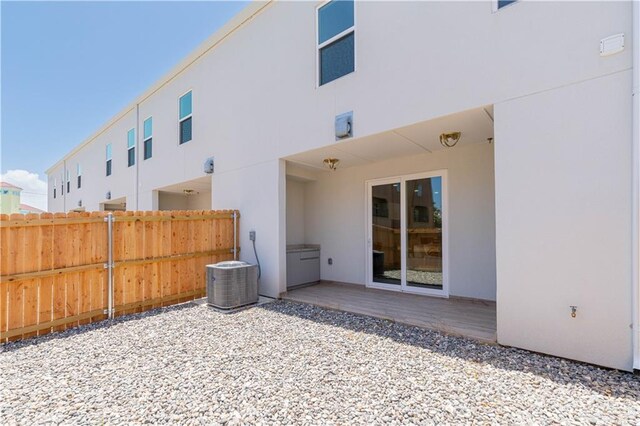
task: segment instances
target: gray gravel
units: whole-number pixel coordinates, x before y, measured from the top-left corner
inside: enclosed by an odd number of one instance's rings
[[[480,344],[473,341],[362,316],[347,314],[290,302],[277,302],[232,314],[220,314],[204,306],[182,305],[122,318],[109,325],[103,323],[0,347],[0,423],[128,424],[147,423],[214,424],[445,424],[640,424],[640,379],[628,374],[508,348]]]

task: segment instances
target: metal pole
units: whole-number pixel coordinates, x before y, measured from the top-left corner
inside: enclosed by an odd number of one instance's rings
[[[631,249],[632,259],[632,304],[633,326],[632,340],[633,344],[633,369],[640,369],[640,272],[640,3],[636,0],[632,2],[632,31],[633,39],[631,45],[633,50],[632,55],[632,156],[632,210],[631,235],[632,245]]]
[[[113,214],[109,213],[106,219],[108,226],[108,262],[106,266],[108,271],[108,310],[107,314],[109,319],[113,319],[114,314],[113,299],[113,294],[114,290],[113,285],[113,222]]]
[[[237,213],[234,209],[233,215],[234,239],[234,245],[233,250],[234,256],[234,260],[237,260]]]

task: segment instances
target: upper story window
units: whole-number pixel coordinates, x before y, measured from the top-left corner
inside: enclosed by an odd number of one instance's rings
[[[56,191],[57,189],[57,180],[58,179],[54,178],[53,183],[53,198],[55,199],[57,195]]]
[[[111,144],[107,144],[106,147],[106,176],[110,176],[112,172],[112,148]]]
[[[496,10],[498,10],[513,3],[517,2],[517,0],[496,0],[496,6],[495,4]]]
[[[135,131],[134,129],[130,129],[127,133],[127,149],[128,167],[135,165]]]
[[[153,128],[152,116],[143,121],[143,137],[144,161],[152,157],[152,134]]]
[[[67,169],[66,172],[66,177],[67,193],[69,193],[70,192],[71,176],[70,170]]]
[[[77,188],[80,189],[82,184],[81,179],[82,175],[82,171],[80,163],[77,163]]]
[[[320,86],[355,71],[355,39],[354,0],[332,0],[317,9],[317,46],[319,81]]]
[[[65,195],[64,194],[64,186],[65,178],[64,173],[61,173],[61,196]]]
[[[182,144],[192,140],[192,92],[190,91],[180,97],[179,102],[179,129],[180,127],[179,143]]]

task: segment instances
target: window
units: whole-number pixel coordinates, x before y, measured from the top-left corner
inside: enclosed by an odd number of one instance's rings
[[[112,172],[112,153],[111,144],[107,144],[106,147],[106,176],[110,176]]]
[[[143,129],[144,161],[152,157],[152,117],[148,117],[143,123]]]
[[[61,173],[61,196],[64,195],[64,177],[65,179],[64,173]]]
[[[66,170],[66,177],[67,193],[71,192],[70,191],[70,185],[71,177],[70,170]]]
[[[77,188],[79,189],[81,188],[81,184],[82,170],[80,164],[81,163],[77,163]]]
[[[127,134],[127,149],[128,163],[128,167],[135,165],[135,131],[134,129],[130,129]]]
[[[320,86],[355,71],[355,38],[354,15],[354,0],[333,0],[320,7],[317,11],[317,26],[319,81]]]
[[[54,178],[53,185],[53,198],[55,199],[57,195],[56,193],[57,187],[56,189],[57,185],[57,179]]]
[[[180,144],[186,143],[192,139],[192,92],[190,91],[179,98],[179,117],[180,137],[179,135]]]
[[[497,0],[497,10],[516,2],[518,0]]]

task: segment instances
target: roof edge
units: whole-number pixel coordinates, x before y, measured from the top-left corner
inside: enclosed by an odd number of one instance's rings
[[[139,104],[149,98],[196,62],[232,34],[250,21],[261,12],[275,0],[253,0],[249,4],[203,42],[184,59],[175,66],[166,74],[154,83],[150,87],[121,110],[89,137],[76,146],[63,157],[44,171],[48,176],[53,170],[105,132]]]

